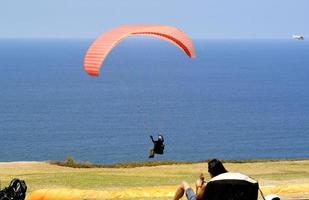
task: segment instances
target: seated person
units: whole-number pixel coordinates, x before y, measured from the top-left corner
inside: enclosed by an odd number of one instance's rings
[[[228,172],[220,161],[216,159],[212,159],[212,160],[208,162],[208,171],[212,179],[207,183],[203,180],[203,176],[201,175],[199,180],[197,180],[196,185],[196,194],[187,182],[183,182],[178,188],[174,196],[174,200],[180,200],[185,193],[188,200],[194,200],[198,199],[203,200],[225,200],[229,199],[238,200],[257,200],[258,194],[258,183],[254,180],[245,175],[238,173],[234,173]]]

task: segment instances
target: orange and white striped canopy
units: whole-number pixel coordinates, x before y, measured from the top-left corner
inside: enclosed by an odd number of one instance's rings
[[[140,35],[156,37],[162,39],[166,40],[172,43],[177,46],[181,49],[191,58],[195,58],[195,49],[192,41],[187,34],[180,30],[174,27],[162,25],[151,25],[148,24],[144,25],[126,25],[115,28],[105,33],[100,36],[92,43],[87,52],[84,59],[84,68],[87,73],[92,76],[98,76],[100,71],[101,66],[107,56],[112,49],[122,40],[131,35]]]

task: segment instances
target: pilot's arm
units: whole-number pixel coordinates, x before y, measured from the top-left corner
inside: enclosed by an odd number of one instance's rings
[[[155,142],[152,135],[150,135],[150,137],[153,143]]]

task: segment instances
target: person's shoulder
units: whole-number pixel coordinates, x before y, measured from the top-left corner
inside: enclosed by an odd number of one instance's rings
[[[244,174],[235,172],[225,172],[227,173],[223,173],[212,178],[210,181],[227,180],[242,180],[247,181],[253,183],[257,183],[257,181]]]

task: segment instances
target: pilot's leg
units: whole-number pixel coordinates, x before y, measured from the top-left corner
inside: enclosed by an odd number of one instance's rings
[[[149,158],[154,158],[154,153],[155,155],[154,149],[150,149],[149,156]]]

